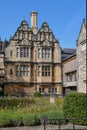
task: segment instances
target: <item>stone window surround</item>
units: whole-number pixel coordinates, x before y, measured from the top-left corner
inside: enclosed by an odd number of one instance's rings
[[[48,94],[56,94],[57,92],[57,88],[55,87],[49,87],[48,90]],[[45,90],[45,88],[43,87],[39,87],[39,92],[42,93],[46,93]]]
[[[52,54],[51,48],[47,47],[48,48],[45,47],[41,47],[43,48],[38,48],[38,59],[43,58],[41,59],[46,59],[50,58],[51,60],[51,52]]]
[[[16,50],[16,57],[27,57],[32,58],[32,49],[29,47],[17,47]]]
[[[57,93],[57,88],[55,87],[49,87],[48,89],[48,93],[53,94]]]
[[[44,77],[50,77],[51,75],[51,71],[50,73],[51,66],[49,65],[39,65],[38,68],[38,78],[39,76]]]
[[[39,87],[39,91],[40,93],[44,93],[44,87]]]
[[[28,76],[29,74],[29,66],[27,65],[17,65],[16,68],[16,75],[17,77],[22,76]]]
[[[66,78],[67,82],[70,82],[78,80],[77,79],[76,75],[76,71],[74,71],[66,73]]]

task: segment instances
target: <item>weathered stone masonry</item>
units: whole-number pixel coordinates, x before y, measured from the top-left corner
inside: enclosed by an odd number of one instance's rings
[[[59,43],[55,38],[52,31],[46,22],[44,22],[39,30],[37,28],[37,12],[32,12],[31,15],[31,28],[29,27],[27,22],[24,20],[23,20],[12,38],[10,39],[9,44],[5,49],[5,75],[4,92],[6,94],[30,94],[36,91],[38,91],[42,93],[46,93],[50,94],[53,93],[58,94],[62,94],[62,81],[61,74],[61,49]]]

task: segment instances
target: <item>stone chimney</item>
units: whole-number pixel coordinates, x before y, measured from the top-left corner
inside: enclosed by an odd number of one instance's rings
[[[32,11],[31,14],[31,27],[34,34],[36,34],[38,29],[37,26],[37,12],[36,11]]]

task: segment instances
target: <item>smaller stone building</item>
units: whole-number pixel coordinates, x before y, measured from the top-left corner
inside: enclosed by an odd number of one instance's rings
[[[87,72],[86,74],[87,70],[86,68],[87,66],[87,49],[86,34],[86,26],[85,19],[83,19],[83,21],[80,31],[78,38],[76,42],[77,42],[77,46],[76,51],[75,53],[74,50],[70,49],[72,50],[67,49],[62,51],[63,53],[62,57],[63,73],[63,92],[66,93],[72,90],[79,92],[80,92],[86,93],[87,91]],[[71,56],[70,53],[71,53],[74,52]],[[68,52],[69,50],[69,54]]]
[[[74,54],[64,59],[62,63],[63,71],[63,92],[64,94],[69,92],[70,91],[76,91],[77,89],[77,67],[76,54]]]

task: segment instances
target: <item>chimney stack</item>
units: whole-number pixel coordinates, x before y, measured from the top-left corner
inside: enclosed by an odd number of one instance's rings
[[[36,34],[38,29],[37,28],[37,12],[36,11],[32,11],[31,14],[31,27],[34,34]]]

